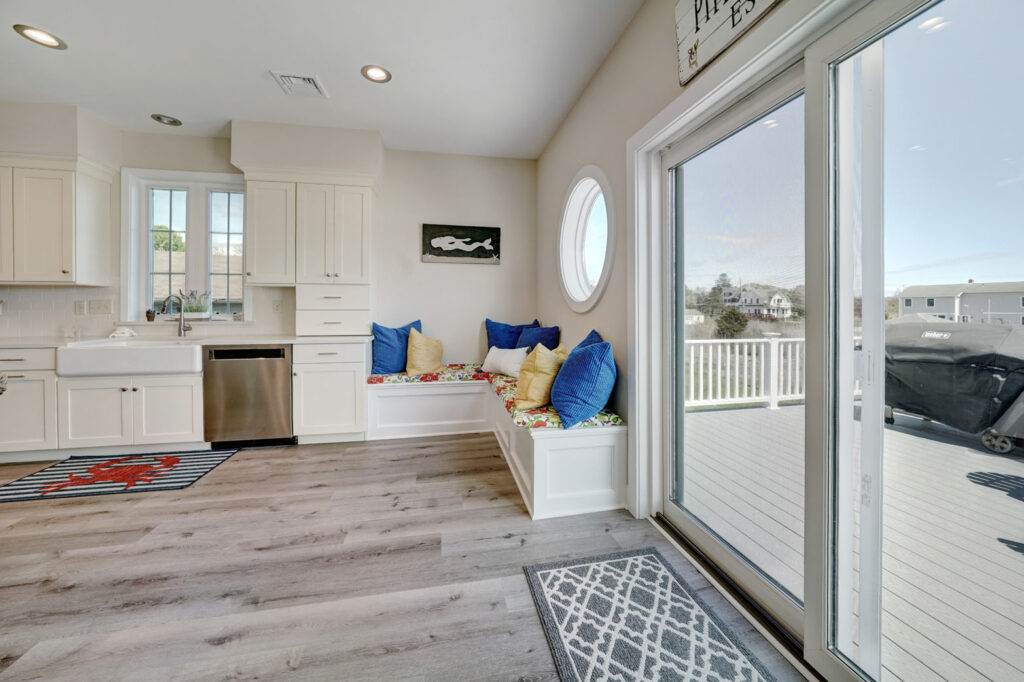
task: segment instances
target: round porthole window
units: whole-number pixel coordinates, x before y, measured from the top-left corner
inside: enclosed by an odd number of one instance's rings
[[[600,298],[609,279],[614,248],[614,212],[609,184],[605,175],[598,167],[590,165],[582,168],[571,184],[565,204],[560,233],[559,256],[562,291],[570,307],[577,312],[585,312],[594,306]]]

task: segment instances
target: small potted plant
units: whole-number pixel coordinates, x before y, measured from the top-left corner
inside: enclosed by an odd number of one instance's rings
[[[185,319],[202,320],[210,318],[211,312],[210,299],[210,291],[200,293],[196,290],[183,291],[179,290],[182,301],[182,306]]]

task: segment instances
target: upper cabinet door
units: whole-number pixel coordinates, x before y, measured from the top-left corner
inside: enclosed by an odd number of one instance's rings
[[[251,181],[247,183],[246,196],[245,239],[246,281],[250,284],[287,285],[295,283],[296,187],[294,183]]]
[[[334,276],[335,220],[335,187],[331,185],[297,184],[296,263],[296,283],[333,283],[339,280]]]
[[[14,280],[28,282],[74,282],[74,173],[70,171],[36,170],[15,168],[13,172],[14,244]]]
[[[371,218],[370,213],[370,188],[340,187],[335,187],[335,212],[333,268],[334,281],[341,283],[369,283],[369,246]]]
[[[10,281],[14,279],[13,254],[13,180],[12,169],[7,167],[0,167],[0,281]]]

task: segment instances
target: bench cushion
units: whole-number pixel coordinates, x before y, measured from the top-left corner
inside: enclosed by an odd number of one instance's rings
[[[511,416],[515,425],[528,428],[563,428],[562,420],[552,406],[548,406],[529,410],[516,410],[514,406],[517,383],[517,379],[501,375],[487,375],[489,380],[496,394],[500,399]],[[620,416],[602,409],[595,415],[579,423],[575,428],[584,428],[622,425],[623,421]]]
[[[369,376],[367,380],[367,384],[393,384],[439,382],[476,381],[487,381],[488,375],[482,371],[481,363],[465,363],[461,364],[452,364],[444,365],[439,371],[411,377],[404,372]]]

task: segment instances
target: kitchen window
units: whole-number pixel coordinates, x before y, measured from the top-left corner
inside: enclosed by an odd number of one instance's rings
[[[248,297],[244,283],[245,195],[241,175],[134,170],[123,169],[123,214],[127,216],[122,234],[122,276],[121,319],[125,321],[143,321],[147,310],[160,311],[164,300],[171,294],[186,297],[186,312],[215,321],[242,321],[249,315]],[[168,306],[168,314],[178,314],[174,303]]]

